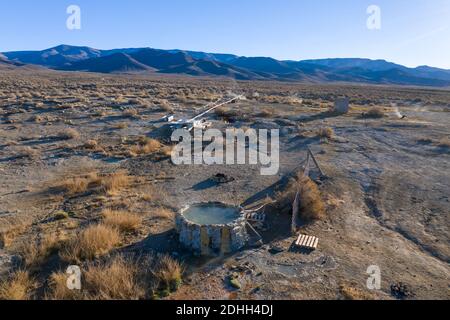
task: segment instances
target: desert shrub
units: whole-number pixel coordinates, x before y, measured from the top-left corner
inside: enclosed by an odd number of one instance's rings
[[[33,159],[35,159],[39,157],[40,153],[40,151],[28,146],[21,146],[16,149],[17,155],[18,158]]]
[[[95,140],[91,140],[93,139],[86,141],[84,145],[82,146],[85,148],[91,150],[96,149],[98,146],[98,142]]]
[[[72,128],[69,128],[65,130],[64,131],[59,133],[58,136],[61,139],[68,140],[77,139],[80,137],[80,133],[76,130]]]
[[[85,260],[91,260],[109,253],[114,248],[121,242],[119,231],[115,228],[102,224],[98,224],[96,225],[92,225],[80,232],[75,238],[68,242],[67,246],[60,250],[60,255],[62,259],[71,262],[79,262]]]
[[[114,129],[118,129],[118,130],[122,129],[126,129],[128,126],[128,124],[124,122],[120,122],[122,123],[118,123],[113,126]]]
[[[155,209],[152,212],[152,217],[161,219],[165,219],[170,220],[174,218],[174,212],[166,208],[160,207]]]
[[[156,152],[161,148],[161,144],[158,140],[152,139],[145,139],[145,141],[143,141],[139,144],[135,146],[132,146],[129,151],[131,155],[142,155],[151,154]]]
[[[105,224],[111,227],[116,228],[122,232],[132,232],[136,231],[141,227],[143,219],[136,214],[124,211],[115,211],[108,209],[103,211],[102,215],[104,224]]]
[[[303,221],[310,222],[324,217],[325,213],[325,204],[322,198],[321,193],[316,183],[315,183],[308,177],[298,174],[298,176],[290,180],[285,189],[276,194],[276,205],[283,211],[291,211],[293,202],[298,191],[300,200],[300,217]]]
[[[162,201],[166,196],[165,192],[161,188],[157,187],[154,185],[147,185],[143,191],[142,189],[141,198],[142,200],[154,203],[161,203]],[[160,177],[164,179],[164,176]]]
[[[260,117],[265,118],[269,118],[273,117],[274,113],[272,109],[264,109],[257,115]]]
[[[341,285],[340,284],[339,290],[341,294],[345,300],[373,300],[374,296],[357,288],[356,287],[345,284]]]
[[[136,117],[138,115],[138,111],[136,109],[132,108],[130,108],[126,109],[123,113],[123,116],[128,117]]]
[[[445,137],[443,138],[439,141],[437,145],[442,148],[450,148],[450,139],[449,137]]]
[[[325,206],[323,201],[321,195],[320,191],[317,185],[308,177],[303,177],[299,179],[299,183],[300,211],[300,218],[306,221],[311,221],[323,218],[325,214]]]
[[[92,185],[96,185],[100,182],[100,178],[97,173],[90,173],[84,176],[69,178],[65,180],[61,183],[60,187],[62,191],[70,195],[85,193]]]
[[[81,194],[94,189],[98,192],[111,195],[115,194],[123,188],[127,187],[131,182],[131,178],[126,171],[120,169],[120,171],[110,174],[100,176],[96,173],[91,173],[87,175],[79,177],[75,177],[69,178],[63,181],[57,188],[62,190],[65,194],[74,195]]]
[[[419,138],[417,141],[418,143],[423,144],[432,144],[433,142],[434,141],[430,138],[429,138],[423,137],[425,138]]]
[[[26,218],[20,217],[9,217],[5,218],[0,221],[0,248],[4,248],[10,246],[16,237],[17,237],[26,231],[31,225],[33,221],[30,216],[26,216]]]
[[[48,235],[40,239],[34,239],[30,242],[24,243],[19,249],[19,253],[23,260],[23,264],[28,268],[33,268],[39,266],[47,260],[47,258],[58,250],[60,245],[60,240],[57,236],[53,235]]]
[[[183,266],[179,262],[175,260],[171,257],[167,255],[165,255],[160,258],[156,268],[155,274],[159,282],[160,290],[168,290],[172,292],[176,291],[180,287],[182,283]]]
[[[60,272],[53,273],[50,278],[49,283],[49,291],[47,294],[47,299],[62,300],[131,300],[145,299],[146,295],[146,283],[141,280],[139,265],[129,259],[122,256],[117,256],[107,262],[90,263],[83,272],[83,285],[80,291],[67,289],[66,283],[67,279],[67,274]]]
[[[222,107],[215,110],[215,115],[220,118],[224,121],[229,122],[234,122],[240,118],[241,118],[241,114],[236,110],[231,109]]]
[[[18,271],[13,274],[5,281],[0,283],[0,300],[28,300],[32,298],[33,291],[36,287],[36,283],[34,279],[30,277],[29,273],[25,271]]]
[[[121,256],[119,256],[114,258],[109,262],[105,264],[90,265],[85,274],[86,288],[88,292],[88,296],[101,300],[133,300],[142,299],[145,295],[145,290],[138,280],[138,266],[131,261]]]
[[[105,176],[101,178],[101,188],[104,193],[109,194],[115,194],[121,190],[122,189],[130,185],[131,181],[131,177],[128,175],[127,171],[119,171],[106,176]]]
[[[159,100],[158,103],[159,109],[162,111],[169,112],[173,112],[174,110],[170,103],[166,100]]]
[[[376,119],[383,118],[384,116],[384,112],[383,108],[379,107],[377,107],[370,109],[368,112],[363,114],[364,119],[365,118],[369,118]]]
[[[168,158],[171,158],[173,151],[175,147],[173,146],[165,146],[161,148],[159,152],[161,156]]]
[[[317,133],[318,137],[323,138],[329,139],[333,138],[335,134],[333,129],[329,127],[325,128],[320,128]]]
[[[68,278],[68,274],[60,271],[61,272],[55,272],[50,275],[48,282],[49,289],[45,296],[46,300],[80,300],[84,299],[83,292],[79,290],[72,290],[68,288],[67,283]]]
[[[36,115],[32,116],[29,120],[31,122],[40,123],[44,121],[44,118],[40,115]]]

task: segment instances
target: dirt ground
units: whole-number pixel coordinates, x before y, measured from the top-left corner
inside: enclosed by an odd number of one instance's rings
[[[8,235],[0,243],[0,274],[4,277],[20,265],[20,246],[44,235],[69,237],[96,220],[104,208],[119,208],[144,216],[144,222],[139,231],[126,237],[117,251],[139,253],[167,253],[183,261],[186,269],[183,286],[167,299],[450,299],[449,191],[450,187],[450,91],[434,89],[343,85],[315,85],[164,77],[110,76],[75,73],[5,73],[0,75],[0,232]],[[267,230],[261,232],[265,243],[258,247],[250,245],[236,254],[208,259],[194,257],[179,245],[172,218],[154,215],[161,208],[174,213],[187,204],[208,201],[219,201],[235,205],[256,206],[269,197],[274,198],[288,177],[302,168],[310,147],[327,178],[318,181],[327,210],[325,219],[302,226],[301,232],[319,237],[319,248],[312,252],[300,252],[292,248],[296,238],[290,231],[290,214],[268,208]],[[214,127],[223,130],[229,128],[280,129],[280,172],[274,176],[262,176],[258,165],[208,165],[175,166],[166,155],[136,152],[133,148],[145,137],[159,138],[164,123],[158,120],[172,110],[177,119],[192,117],[204,110],[204,105],[229,94],[243,94],[247,99],[226,107],[227,119],[214,112],[207,117]],[[103,195],[92,193],[70,196],[56,192],[51,189],[69,177],[76,177],[92,172],[106,174],[126,170],[133,178],[132,183],[118,193]],[[45,290],[47,274],[67,266],[56,258],[50,258],[33,271]],[[351,102],[351,111],[344,116],[327,112],[338,96],[348,96]],[[367,290],[367,268],[375,265],[381,269],[381,290]],[[228,184],[216,185],[209,180],[219,172],[236,179]],[[362,115],[375,107],[383,111],[383,118],[369,118]],[[320,128],[331,128],[334,133],[328,139],[317,135]],[[241,288],[232,288],[227,280],[231,274],[238,279]],[[392,287],[401,283],[408,289],[399,293]],[[69,213],[66,219],[53,219],[60,212]]]

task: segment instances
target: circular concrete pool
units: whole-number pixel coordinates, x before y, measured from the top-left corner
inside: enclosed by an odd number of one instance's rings
[[[248,237],[246,229],[246,221],[239,208],[226,205],[222,203],[212,203],[201,203],[185,207],[178,214],[176,223],[179,234],[180,242],[186,247],[192,250],[195,254],[208,256],[209,255],[219,255],[237,251],[247,244]]]

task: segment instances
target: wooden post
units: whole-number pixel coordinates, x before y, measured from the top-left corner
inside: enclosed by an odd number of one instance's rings
[[[295,235],[297,231],[298,227],[298,218],[300,206],[300,203],[299,192],[297,192],[296,195],[293,205],[292,217],[291,230],[292,234]]]
[[[312,159],[319,171],[321,175],[321,176],[325,177],[325,176],[319,165],[314,156],[311,150],[309,149],[311,148],[308,148],[308,152]]]

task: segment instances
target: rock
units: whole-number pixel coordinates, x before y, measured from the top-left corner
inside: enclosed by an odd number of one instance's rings
[[[19,256],[11,255],[4,253],[1,252],[1,249],[0,251],[0,275],[7,273],[13,268],[19,264],[20,264],[20,258]]]
[[[271,247],[269,250],[268,250],[270,254],[275,255],[285,251],[283,248],[276,246]]]
[[[222,173],[219,173],[217,174],[211,178],[212,181],[216,183],[221,184],[229,183],[234,181],[236,180],[232,177],[226,175]]]
[[[258,287],[256,287],[253,289],[252,289],[250,293],[252,294],[256,294],[261,291],[261,289],[258,285]]]
[[[230,279],[230,284],[233,288],[237,289],[241,289],[241,283],[236,279]]]
[[[414,294],[411,290],[408,285],[401,282],[399,282],[399,283],[391,285],[391,295],[398,299],[406,299],[414,296]]]
[[[63,211],[59,211],[55,213],[54,217],[53,217],[55,221],[64,220],[69,218],[69,214],[67,212]]]

